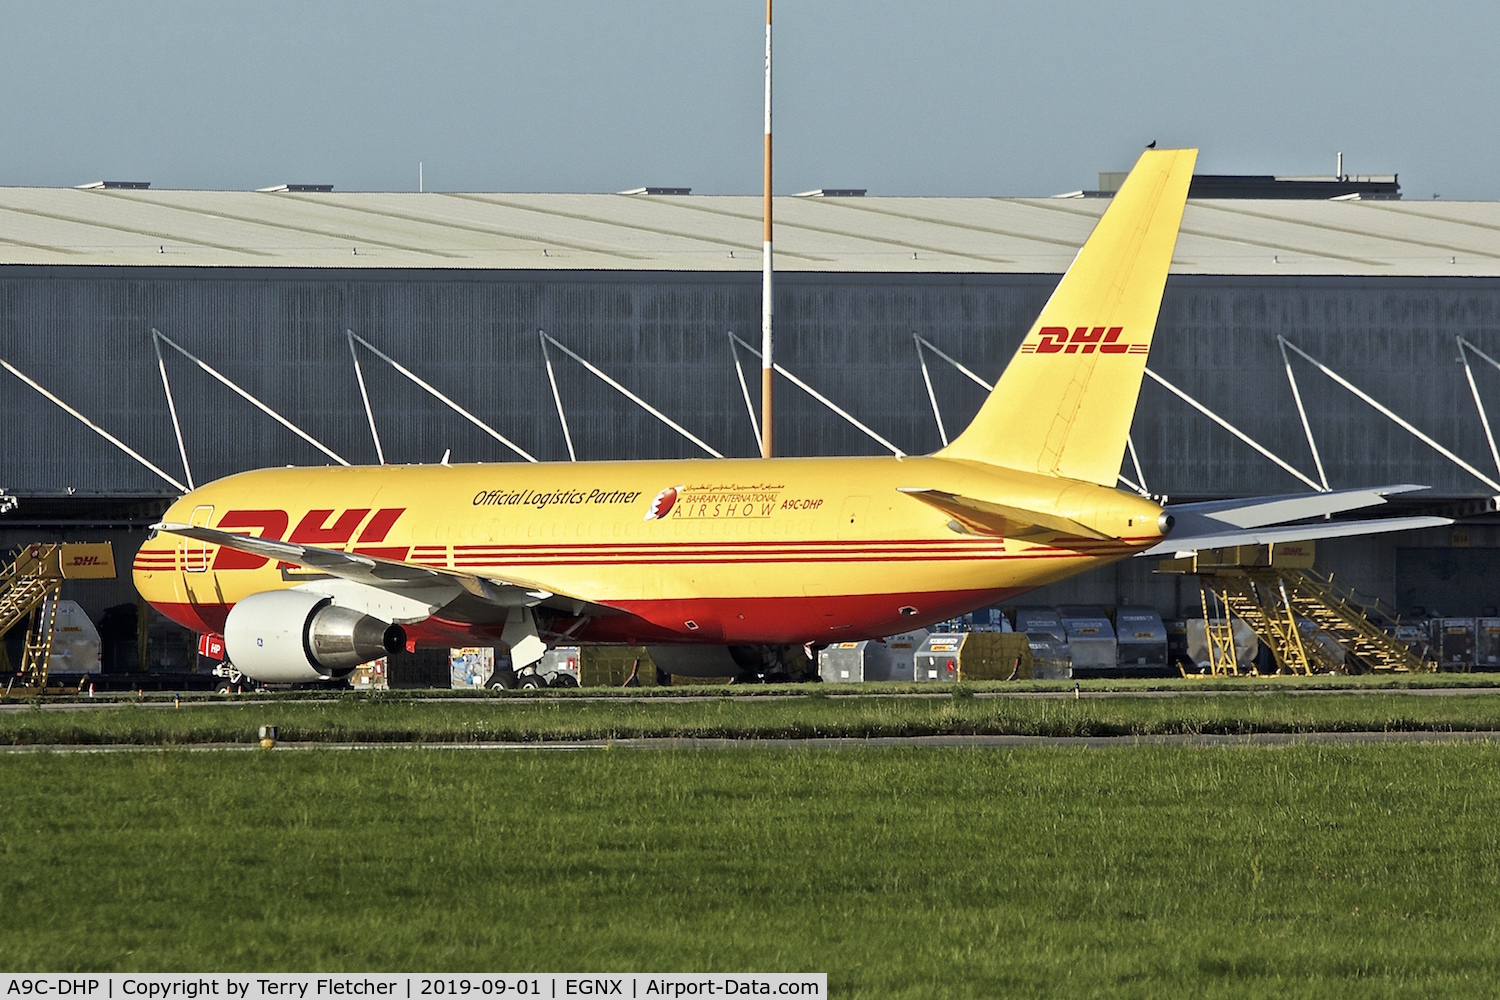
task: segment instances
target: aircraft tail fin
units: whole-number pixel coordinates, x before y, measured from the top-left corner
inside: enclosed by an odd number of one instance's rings
[[[1050,298],[975,419],[940,455],[1106,485],[1116,484],[1186,200],[1197,150],[1149,150],[1144,152]]]

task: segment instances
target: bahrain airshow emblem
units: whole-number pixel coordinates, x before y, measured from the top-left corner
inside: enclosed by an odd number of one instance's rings
[[[676,486],[665,489],[658,493],[651,503],[650,508],[642,520],[649,521],[666,517],[675,505],[678,497],[678,492],[684,487]]]

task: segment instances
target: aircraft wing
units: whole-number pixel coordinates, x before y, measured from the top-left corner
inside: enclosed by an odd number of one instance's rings
[[[1226,526],[1245,529],[1334,514],[1385,504],[1388,496],[1424,490],[1428,487],[1412,484],[1399,484],[1388,486],[1202,502],[1170,505],[1167,509],[1177,523],[1178,531],[1197,529],[1199,520],[1215,522],[1220,529]]]
[[[336,578],[423,603],[436,610],[467,594],[498,608],[546,606],[572,615],[616,613],[613,609],[580,598],[547,591],[521,581],[505,580],[384,558],[250,536],[184,524],[164,522],[154,525],[155,529],[322,572]]]
[[[917,487],[899,487],[898,491],[944,512],[970,533],[1017,539],[1066,547],[1067,540],[1102,540],[1110,537],[1076,521],[1061,515],[1024,509],[976,499],[934,489]]]

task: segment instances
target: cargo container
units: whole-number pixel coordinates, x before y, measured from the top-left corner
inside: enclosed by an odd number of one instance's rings
[[[878,640],[838,643],[821,650],[818,655],[819,674],[823,681],[831,683],[855,683],[867,681],[882,681],[891,679],[891,658],[890,651],[885,643]]]
[[[1245,672],[1255,669],[1260,649],[1260,643],[1253,630],[1239,618],[1230,618],[1230,625],[1237,666],[1240,671]],[[1206,622],[1201,618],[1192,618],[1185,621],[1188,656],[1191,664],[1188,668],[1189,673],[1206,671],[1209,667]],[[1214,619],[1214,626],[1220,629],[1223,625],[1223,619]]]
[[[1113,626],[1101,609],[1089,607],[1066,607],[1059,610],[1071,656],[1074,677],[1105,677],[1118,675],[1118,647]]]
[[[580,687],[580,674],[581,648],[577,646],[558,646],[547,651],[535,666],[536,672],[543,677],[548,687]]]
[[[605,686],[609,687],[638,686],[654,687],[658,685],[659,672],[645,647],[586,645],[579,650],[579,681],[582,687]]]
[[[1500,671],[1500,618],[1486,617],[1476,620],[1475,670]]]
[[[972,681],[1027,679],[1032,678],[1032,655],[1025,636],[1011,631],[968,632],[960,646],[957,681]]]
[[[1425,621],[1400,623],[1390,630],[1397,641],[1404,644],[1420,659],[1426,661],[1432,658],[1432,644],[1429,623]]]
[[[1183,673],[1196,672],[1197,665],[1189,654],[1188,622],[1183,619],[1164,620],[1167,639],[1168,660],[1172,670]]]
[[[914,660],[914,681],[971,681],[1025,679],[1031,678],[1032,660],[1030,648],[1024,636],[1013,632],[984,631],[961,633],[933,633],[917,651]]]
[[[915,659],[916,652],[927,639],[930,633],[927,629],[918,629],[887,637],[884,640],[888,649],[890,666],[888,679],[895,681],[910,681],[914,679]]]
[[[56,606],[55,627],[50,654],[49,670],[56,674],[98,674],[102,668],[100,635],[89,617],[74,600],[59,600]]]
[[[976,631],[1009,632],[1013,631],[1011,623],[1000,607],[982,608],[953,620],[954,627],[943,631]]]
[[[1067,642],[1067,634],[1060,617],[1056,609],[1045,607],[1016,607],[1014,627],[1016,632],[1029,634],[1046,632],[1061,642]]]
[[[1439,656],[1439,669],[1450,671],[1467,671],[1473,668],[1475,660],[1475,618],[1444,618],[1433,620],[1438,632],[1436,638]]]
[[[1119,607],[1116,612],[1116,624],[1118,663],[1122,675],[1141,676],[1162,676],[1178,672],[1168,655],[1168,635],[1163,621],[1155,609],[1138,607]]]
[[[821,650],[818,657],[819,675],[824,682],[839,683],[894,680],[907,681],[913,680],[914,658],[916,651],[929,635],[927,630],[921,629],[880,639],[838,643]]]
[[[481,688],[488,686],[495,671],[495,650],[490,647],[461,647],[450,649],[449,661],[450,669],[450,687],[454,689]]]
[[[968,633],[932,633],[918,649],[914,658],[914,681],[920,682],[937,681],[955,681],[958,675],[958,659],[960,646]]]
[[[1031,657],[1031,678],[1038,680],[1062,680],[1071,679],[1072,675],[1071,655],[1067,644],[1048,632],[1025,633]]]

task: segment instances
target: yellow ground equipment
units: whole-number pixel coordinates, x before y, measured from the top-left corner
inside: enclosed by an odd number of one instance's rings
[[[1189,559],[1163,561],[1160,571],[1198,575],[1212,674],[1239,674],[1229,630],[1232,617],[1242,620],[1270,650],[1279,673],[1298,674],[1360,672],[1431,672],[1437,664],[1423,659],[1371,619],[1379,616],[1396,625],[1398,617],[1378,601],[1365,601],[1312,569],[1313,543],[1301,542],[1202,551]]]
[[[14,694],[18,688],[30,692],[45,691],[56,622],[57,604],[62,582],[66,579],[113,579],[115,572],[111,543],[34,543],[17,550],[0,572],[0,637],[25,621],[27,626],[18,678],[10,678],[5,690]]]

